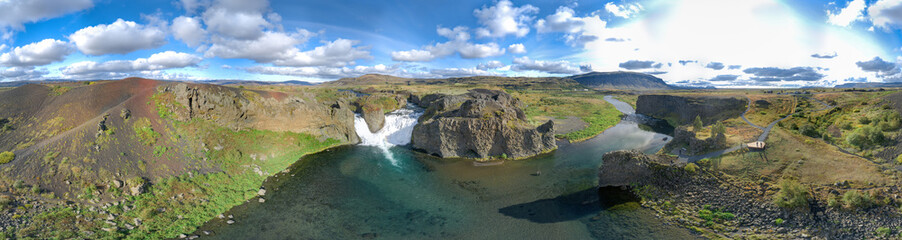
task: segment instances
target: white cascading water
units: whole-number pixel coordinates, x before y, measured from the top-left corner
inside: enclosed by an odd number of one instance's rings
[[[423,113],[413,106],[409,105],[407,107],[389,113],[385,115],[384,127],[375,133],[370,132],[366,122],[360,114],[355,116],[355,130],[361,141],[360,145],[377,147],[383,150],[388,160],[395,166],[399,166],[398,162],[394,157],[390,149],[392,146],[401,145],[406,145],[410,143],[413,129],[417,122],[417,120]]]

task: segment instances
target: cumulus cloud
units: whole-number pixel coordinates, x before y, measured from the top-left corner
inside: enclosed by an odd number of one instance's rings
[[[508,46],[508,50],[510,53],[517,54],[524,54],[527,52],[525,47],[523,44],[519,44],[519,43],[517,44],[512,44]]]
[[[124,54],[143,49],[149,49],[159,47],[166,44],[166,35],[163,30],[157,27],[145,26],[134,22],[117,19],[114,23],[107,25],[103,24],[87,27],[77,31],[68,37],[77,47],[81,52],[90,55],[120,54]]]
[[[854,0],[849,2],[847,6],[843,8],[838,11],[827,11],[828,20],[827,22],[831,24],[844,27],[848,26],[855,21],[864,19],[864,13],[867,6],[864,0]]]
[[[181,68],[195,66],[203,59],[199,57],[191,54],[170,51],[158,53],[152,55],[148,58],[141,58],[134,60],[117,60],[104,62],[84,61],[71,64],[60,71],[66,75],[88,75],[100,73],[123,73],[145,71],[152,71],[177,68]]]
[[[505,49],[500,47],[497,43],[478,44],[469,42],[470,38],[469,29],[465,27],[459,26],[452,29],[450,28],[438,27],[437,31],[439,35],[450,39],[449,41],[424,47],[422,50],[417,49],[405,51],[396,51],[391,53],[393,61],[418,62],[431,61],[437,58],[445,57],[458,52],[462,58],[472,59],[473,58],[481,58],[499,56],[505,54]]]
[[[687,65],[689,63],[695,63],[699,62],[696,60],[679,60],[678,62],[682,65]]]
[[[656,63],[653,61],[651,61],[629,60],[631,61],[624,62],[619,64],[619,67],[622,68],[630,70],[642,69],[659,68],[663,65],[660,63]]]
[[[816,53],[811,55],[811,57],[815,58],[826,59],[831,59],[836,57],[839,55],[835,52],[831,53]]]
[[[724,68],[726,66],[722,63],[718,62],[710,62],[704,67],[716,70],[720,70]]]
[[[58,17],[70,13],[79,11],[93,7],[93,2],[90,0],[67,0],[63,1],[53,0],[6,0],[0,2],[0,9],[4,9],[0,15],[0,27],[10,27],[18,29],[23,28],[23,23],[35,22],[46,19]]]
[[[274,65],[281,66],[330,66],[337,67],[355,64],[355,60],[371,58],[369,51],[369,47],[363,46],[357,46],[361,41],[343,39],[339,38],[332,42],[328,42],[309,51],[299,51],[295,48],[290,52],[288,57],[282,59],[278,59],[272,62]]]
[[[434,69],[430,70],[431,74],[446,78],[449,77],[458,77],[481,76],[499,76],[500,74],[487,71],[475,68],[446,68],[442,69]]]
[[[208,26],[208,30],[230,37],[243,40],[249,40],[258,38],[264,34],[264,28],[272,26],[263,16],[262,11],[269,5],[264,1],[245,1],[251,6],[244,6],[237,4],[226,4],[232,2],[239,2],[237,1],[223,1],[219,4],[206,10],[203,14],[204,23]],[[266,5],[262,5],[258,3],[265,3]]]
[[[477,69],[484,70],[495,69],[500,68],[505,66],[502,62],[493,60],[494,61],[484,62],[486,63],[481,63],[477,65]]]
[[[879,0],[874,3],[867,9],[869,18],[874,26],[888,30],[895,27],[896,28],[902,27],[902,1],[896,0]]]
[[[474,10],[474,14],[477,18],[482,27],[476,29],[476,33],[477,37],[490,37],[497,38],[512,34],[518,37],[522,37],[528,34],[530,30],[528,23],[532,21],[534,17],[531,15],[538,12],[538,8],[528,4],[520,7],[514,7],[512,2],[508,0],[500,0],[495,5],[490,7],[484,5],[482,8]]]
[[[881,75],[889,75],[896,74],[900,72],[900,67],[896,64],[891,62],[885,61],[879,57],[876,57],[871,60],[865,61],[859,61],[855,64],[864,71],[869,72],[875,72]]]
[[[755,68],[748,68],[742,71],[745,73],[755,75],[751,79],[753,80],[766,82],[777,81],[815,81],[820,80],[826,76],[820,73],[815,69],[811,67],[775,68],[777,67],[757,67]]]
[[[64,58],[74,51],[70,44],[59,40],[51,39],[44,39],[42,41],[14,48],[9,52],[0,55],[0,65],[14,67],[25,67],[40,66],[64,60]]]
[[[712,81],[731,81],[735,80],[740,76],[738,75],[717,75],[717,76],[709,80]]]
[[[40,79],[45,75],[49,73],[46,69],[36,69],[33,67],[13,67],[0,70],[0,79],[16,81],[32,80],[36,80]]]
[[[407,77],[403,70],[401,70],[399,65],[388,66],[381,64],[371,66],[339,67],[326,67],[322,66],[312,67],[282,67],[260,66],[255,66],[243,69],[248,72],[271,75],[277,75],[290,76],[305,77],[325,79],[335,79],[347,77],[354,77],[366,74],[388,74],[398,76]]]
[[[742,68],[741,67],[741,65],[730,65],[729,64],[728,69],[733,70]]]
[[[612,2],[608,2],[605,6],[605,10],[618,17],[625,18],[630,18],[645,9],[641,5],[637,3],[633,4],[629,4],[617,5]]]
[[[174,19],[171,28],[172,33],[175,38],[182,41],[188,45],[188,46],[195,47],[199,46],[201,43],[205,41],[207,35],[206,30],[202,27],[200,19],[189,17],[181,16]]]
[[[560,32],[565,34],[564,37],[567,43],[573,46],[583,47],[585,44],[600,39],[596,36],[585,33],[585,27],[590,25],[594,27],[605,28],[606,22],[601,20],[599,16],[595,15],[583,17],[576,17],[574,11],[570,8],[562,6],[557,9],[555,14],[550,15],[543,19],[539,19],[535,25],[538,33],[543,33]]]
[[[514,58],[511,70],[518,71],[535,71],[553,74],[575,74],[583,72],[581,68],[567,61],[562,60],[558,61],[549,61],[533,60],[526,56],[518,58]]]

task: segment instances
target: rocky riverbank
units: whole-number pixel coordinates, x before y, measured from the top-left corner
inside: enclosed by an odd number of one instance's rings
[[[806,239],[856,239],[898,236],[902,221],[899,211],[889,204],[860,209],[851,209],[830,207],[825,200],[809,199],[806,207],[792,209],[780,208],[772,202],[773,195],[778,189],[768,183],[750,183],[737,181],[716,171],[707,170],[704,165],[700,167],[680,164],[668,164],[667,156],[648,156],[636,151],[614,151],[603,156],[603,165],[599,170],[600,186],[631,186],[634,192],[643,199],[643,206],[657,211],[659,217],[693,230],[705,237],[714,238]],[[637,178],[625,173],[640,173]]]

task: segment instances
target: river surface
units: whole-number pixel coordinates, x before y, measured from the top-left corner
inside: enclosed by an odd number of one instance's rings
[[[613,150],[636,149],[648,153],[655,153],[670,140],[670,136],[644,130],[635,122],[625,120],[596,137],[580,143],[559,143],[559,150],[526,160],[508,161],[496,165],[478,166],[469,160],[438,158],[411,150],[392,133],[360,133],[361,138],[385,138],[384,143],[374,139],[365,139],[366,144],[339,147],[304,157],[288,170],[268,179],[264,186],[267,190],[264,204],[255,199],[234,208],[224,215],[233,215],[234,224],[226,224],[226,219],[213,219],[198,230],[211,232],[210,238],[221,239],[355,239],[366,238],[389,239],[688,239],[698,238],[684,229],[663,223],[649,210],[641,208],[630,194],[618,189],[596,190],[597,172],[603,154]],[[411,130],[418,110],[412,108],[396,112],[387,118],[386,127],[402,131]],[[605,98],[623,112],[634,113],[629,105],[611,98]]]

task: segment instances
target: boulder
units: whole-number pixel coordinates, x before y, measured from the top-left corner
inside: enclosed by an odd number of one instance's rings
[[[381,107],[369,104],[365,104],[362,108],[362,116],[366,123],[370,132],[375,133],[384,127],[385,119],[385,115]]]
[[[521,109],[522,103],[503,91],[477,89],[461,95],[450,95],[434,94],[420,97],[418,103],[427,110],[414,128],[412,138],[412,146],[425,152],[447,158],[456,157],[482,159],[495,157],[522,158],[533,156],[556,149],[553,121],[549,121],[537,127],[527,124],[525,113]]]
[[[636,150],[621,150],[607,153],[602,157],[602,164],[599,168],[598,176],[599,178],[598,187],[619,187],[640,186],[648,184],[652,184],[661,185],[662,182],[666,184],[672,178],[681,176],[683,172],[677,158],[658,155],[648,155]]]

